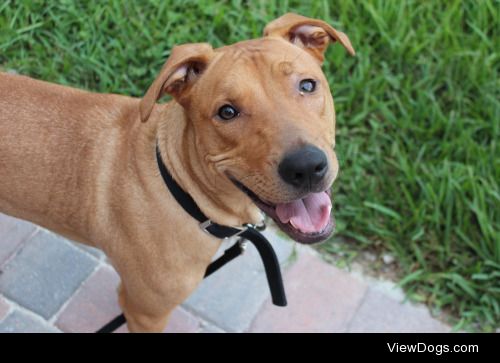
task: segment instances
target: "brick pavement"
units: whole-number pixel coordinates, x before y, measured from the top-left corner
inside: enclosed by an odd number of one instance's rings
[[[165,332],[388,332],[447,332],[452,328],[431,317],[425,306],[402,302],[402,294],[389,283],[381,284],[335,267],[324,262],[309,248],[295,245],[271,230],[267,232],[277,252],[282,265],[289,306],[284,309],[271,305],[263,267],[255,249],[250,245],[247,253],[205,280],[189,299],[174,311]],[[101,251],[70,242],[59,236],[28,223],[0,214],[0,332],[92,332],[121,312],[115,296],[119,278]],[[127,332],[126,326],[118,331]]]

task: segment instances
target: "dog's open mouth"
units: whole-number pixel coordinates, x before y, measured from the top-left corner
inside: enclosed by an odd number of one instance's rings
[[[335,226],[333,214],[331,212],[332,206],[330,198],[330,190],[317,193],[311,193],[302,198],[287,203],[277,204],[274,205],[264,201],[260,198],[248,188],[236,180],[231,178],[234,184],[247,195],[251,198],[254,203],[265,213],[272,218],[279,227],[292,238],[298,242],[306,244],[310,244],[323,241],[331,235]]]

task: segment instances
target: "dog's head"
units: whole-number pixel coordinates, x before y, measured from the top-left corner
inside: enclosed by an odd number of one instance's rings
[[[334,150],[335,142],[335,110],[328,83],[321,69],[325,51],[330,42],[339,42],[351,55],[355,53],[347,36],[322,21],[293,14],[286,14],[267,25],[262,38],[245,41],[216,49],[207,44],[188,44],[175,47],[171,55],[140,104],[141,120],[146,121],[158,99],[165,93],[171,94],[184,109],[186,116],[193,125],[200,147],[204,148],[205,158],[219,177],[230,181],[263,211],[275,220],[282,230],[299,242],[310,243],[326,239],[333,232],[334,222],[331,213],[330,188],[338,172],[338,164]]]

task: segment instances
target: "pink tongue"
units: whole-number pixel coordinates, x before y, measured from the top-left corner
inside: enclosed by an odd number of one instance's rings
[[[331,201],[326,192],[321,192],[319,193],[313,193],[302,199],[287,203],[277,205],[276,210],[277,215],[281,222],[285,224],[289,222],[297,229],[304,233],[322,232],[327,226],[330,219]]]

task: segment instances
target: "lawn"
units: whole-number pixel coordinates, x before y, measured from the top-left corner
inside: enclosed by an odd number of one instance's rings
[[[337,117],[337,149],[342,171],[334,187],[334,202],[338,225],[337,235],[321,249],[326,253],[348,250],[351,257],[368,250],[377,257],[372,269],[381,268],[380,257],[388,253],[395,257],[399,279],[411,298],[428,303],[434,310],[451,312],[457,329],[492,331],[500,326],[500,155],[498,145],[500,133],[500,1],[313,1],[152,1],[9,1],[0,2],[0,69],[10,69],[42,79],[93,90],[142,96],[175,44],[207,41],[217,46],[259,36],[268,21],[288,11],[323,19],[348,34],[358,54],[351,59],[341,46],[330,47],[324,67],[336,101]]]

